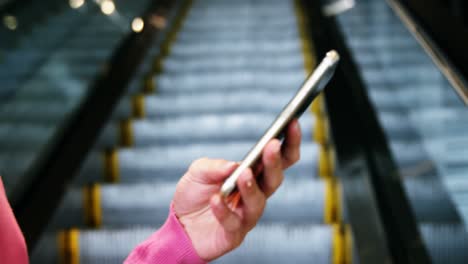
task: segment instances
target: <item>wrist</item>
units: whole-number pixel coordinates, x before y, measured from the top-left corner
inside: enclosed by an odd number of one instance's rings
[[[169,215],[164,225],[147,240],[135,248],[126,261],[127,264],[138,263],[146,263],[161,264],[166,263],[189,264],[202,264],[207,263],[199,257],[188,235],[179,221],[171,204]]]
[[[200,216],[194,214],[180,215],[177,210],[174,206],[174,201],[171,205],[171,209],[173,212],[173,214],[176,219],[186,235],[187,238],[190,242],[193,248],[196,253],[203,261],[208,262],[212,261],[214,259],[204,254],[204,243],[206,240],[200,243],[200,235],[202,235],[200,231],[205,229],[200,227],[199,223],[197,221],[197,216]],[[206,238],[206,235],[203,236]]]
[[[218,231],[216,220],[211,215],[211,207],[206,206],[188,214],[181,215],[177,213],[177,207],[176,205],[174,214],[176,215],[180,224],[183,228],[198,255],[203,261],[210,262],[218,258],[231,250],[230,243],[223,240],[219,242],[216,238],[219,230]]]

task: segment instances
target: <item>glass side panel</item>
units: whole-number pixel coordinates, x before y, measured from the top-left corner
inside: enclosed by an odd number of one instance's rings
[[[133,19],[143,13],[149,1],[100,0],[92,1],[78,0],[56,1],[31,1],[4,15],[0,27],[0,171],[9,196],[20,188],[27,172],[40,158],[61,127],[81,104],[97,75],[106,68],[106,63],[122,39],[130,32]]]
[[[466,261],[466,245],[461,241],[468,241],[464,225],[468,220],[468,111],[445,78],[410,33],[384,1],[363,1],[358,1],[355,8],[339,17],[338,20],[348,44],[359,67],[369,95],[384,129],[395,160],[403,177],[403,183],[415,215],[420,223],[420,229],[435,263],[463,263],[463,257]]]

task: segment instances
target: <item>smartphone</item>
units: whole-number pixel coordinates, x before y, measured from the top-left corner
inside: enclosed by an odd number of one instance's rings
[[[325,57],[310,76],[308,77],[294,96],[284,108],[254,147],[248,153],[240,163],[236,170],[226,179],[221,188],[221,194],[230,203],[235,207],[240,197],[237,191],[236,183],[242,172],[248,168],[251,168],[255,176],[259,176],[262,172],[262,167],[261,156],[264,148],[270,140],[277,138],[282,140],[284,136],[284,131],[288,124],[294,119],[300,117],[326,85],[332,77],[337,66],[340,56],[336,51],[332,50],[327,53]]]

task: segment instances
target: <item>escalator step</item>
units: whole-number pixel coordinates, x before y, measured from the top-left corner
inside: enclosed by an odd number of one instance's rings
[[[208,93],[191,93],[150,96],[145,96],[145,113],[148,118],[185,115],[193,115],[217,113],[221,114],[232,113],[250,113],[254,112],[272,114],[277,114],[293,95],[294,91],[280,90],[276,91],[260,90],[246,90],[224,91],[215,91]],[[289,88],[295,89],[298,87],[288,87]]]
[[[142,148],[122,149],[108,153],[105,157],[105,161],[103,163],[102,154],[96,153],[91,153],[88,157],[83,166],[81,173],[77,178],[77,181],[82,183],[95,182],[100,182],[107,178],[113,179],[123,182],[139,182],[147,180],[166,180],[173,181],[179,179],[185,172],[192,161],[198,158],[203,157],[220,158],[228,160],[241,160],[247,151],[252,147],[255,142],[251,141],[234,142],[213,144],[193,144],[177,146],[150,146]],[[301,160],[289,170],[294,177],[302,175],[309,175],[312,179],[317,174],[320,150],[317,144],[308,142],[304,142],[301,147]]]
[[[215,263],[307,263],[313,261],[317,263],[331,263],[333,251],[333,228],[329,226],[317,225],[292,226],[282,225],[258,225],[247,237],[241,247],[219,259]],[[85,263],[89,264],[96,263],[102,264],[109,263],[122,263],[131,250],[139,243],[151,235],[155,229],[141,227],[143,228],[135,228],[112,230],[89,231],[73,230],[67,233],[68,245],[72,244],[68,256],[75,261],[69,263]],[[41,263],[45,259],[50,260],[61,254],[58,249],[61,245],[50,243],[53,239],[45,236],[38,247],[37,253],[33,254],[32,263]]]
[[[169,144],[180,143],[187,144],[199,142],[222,142],[240,140],[254,140],[259,139],[269,126],[275,119],[276,115],[266,114],[254,114],[228,114],[222,115],[218,114],[202,115],[191,117],[185,117],[151,120],[145,120],[135,121],[128,124],[128,132],[129,140],[136,146],[147,146],[153,144]],[[300,120],[304,140],[310,140],[312,134],[314,119],[312,115],[304,115]]]
[[[93,185],[83,188],[78,188],[70,191],[66,196],[60,206],[50,227],[60,229],[75,227],[95,226],[104,227],[122,227],[139,225],[150,226],[157,226],[162,225],[167,217],[167,213],[175,191],[176,186],[175,182],[161,182],[133,184],[107,185]],[[337,203],[338,197],[329,197],[337,194],[333,191],[325,189],[333,186],[327,186],[322,179],[303,179],[307,177],[297,179],[290,175],[286,175],[286,179],[281,187],[268,202],[267,207],[261,220],[264,223],[286,223],[291,224],[324,223],[326,210],[332,210],[336,208],[326,208],[325,199],[331,199],[330,203]]]
[[[287,89],[297,89],[305,78],[305,73],[296,71],[287,72],[277,75],[264,71],[254,72],[247,71],[239,72],[207,73],[189,73],[173,75],[163,75],[155,78],[155,86],[158,92],[163,93],[187,93],[194,92],[196,93],[214,91],[228,91],[244,89],[249,91],[254,90],[265,90],[272,91]]]

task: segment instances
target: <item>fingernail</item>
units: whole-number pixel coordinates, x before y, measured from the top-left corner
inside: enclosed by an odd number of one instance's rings
[[[246,185],[249,189],[250,188],[253,186],[252,180],[248,180],[246,183]]]
[[[295,130],[299,130],[300,128],[299,123],[297,120],[294,124],[294,128]]]

